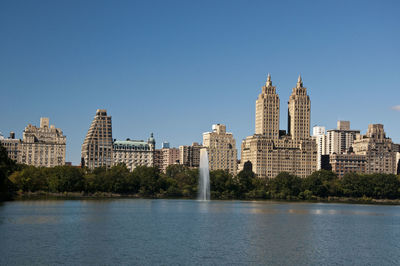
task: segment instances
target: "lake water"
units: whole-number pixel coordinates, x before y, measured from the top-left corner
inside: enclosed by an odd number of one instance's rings
[[[230,201],[220,201],[202,202],[187,200],[154,200],[119,199],[115,200],[65,200],[25,201],[7,202],[0,205],[0,265],[52,265],[57,264],[80,265],[265,265],[400,265],[400,206],[260,202]]]

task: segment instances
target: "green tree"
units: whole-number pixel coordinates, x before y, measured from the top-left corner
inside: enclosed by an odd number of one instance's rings
[[[302,180],[302,191],[310,191],[314,196],[323,197],[333,196],[337,195],[338,191],[337,182],[337,175],[331,171],[324,170],[320,170],[314,172],[309,176]]]
[[[80,168],[69,166],[55,166],[57,167],[50,168],[44,173],[47,177],[49,190],[53,192],[77,192],[84,191],[85,187],[85,182],[83,170]]]
[[[15,162],[8,157],[7,151],[5,147],[3,147],[0,143],[0,200],[2,200],[10,198],[12,193],[15,188],[8,178],[12,172],[16,170],[17,166]]]
[[[20,171],[15,172],[10,176],[10,180],[15,184],[18,189],[24,191],[28,192],[43,191],[48,191],[48,185],[47,178],[46,169],[42,167],[27,166]]]
[[[301,178],[286,172],[283,172],[279,174],[274,178],[270,179],[268,183],[268,190],[272,198],[279,199],[294,199],[298,197],[301,190],[301,186],[302,182]]]

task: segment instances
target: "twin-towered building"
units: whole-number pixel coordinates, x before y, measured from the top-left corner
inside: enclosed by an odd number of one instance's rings
[[[256,109],[255,134],[246,138],[242,143],[241,148],[241,162],[239,166],[239,170],[244,169],[244,164],[250,162],[253,170],[258,177],[263,178],[272,178],[276,176],[281,172],[288,172],[301,177],[306,177],[316,170],[317,164],[317,147],[315,142],[310,136],[310,122],[311,102],[300,75],[296,85],[293,89],[288,104],[288,132],[279,129],[280,103],[279,97],[276,91],[276,87],[272,85],[271,76],[268,75],[267,81],[256,101]]]

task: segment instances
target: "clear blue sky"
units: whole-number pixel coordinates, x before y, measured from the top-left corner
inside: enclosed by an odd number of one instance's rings
[[[311,125],[325,125],[327,129],[335,128],[338,119],[351,121],[352,128],[365,132],[369,123],[383,123],[389,137],[400,143],[400,111],[395,109],[400,103],[400,1],[108,1],[52,1],[0,1],[0,130],[5,135],[14,130],[20,138],[27,123],[38,125],[40,116],[50,117],[50,123],[62,129],[67,137],[67,161],[79,164],[81,145],[97,108],[105,108],[112,117],[114,139],[145,139],[153,131],[157,142],[168,141],[175,147],[202,141],[202,133],[211,130],[212,123],[224,123],[235,136],[239,148],[242,139],[254,133],[255,101],[269,72],[280,96],[281,104],[281,129],[287,129],[287,101],[300,72],[312,102]]]

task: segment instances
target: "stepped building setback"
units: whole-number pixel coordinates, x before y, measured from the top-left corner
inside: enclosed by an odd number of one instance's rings
[[[355,154],[362,155],[366,156],[367,163],[366,172],[367,174],[378,173],[396,174],[397,165],[396,158],[395,145],[390,138],[387,138],[382,124],[370,124],[367,131],[366,135],[359,136],[354,142],[352,146]]]
[[[280,109],[279,97],[276,91],[276,87],[272,85],[271,76],[268,75],[266,84],[262,87],[262,91],[256,102],[256,111],[255,134],[246,138],[242,143],[241,148],[241,162],[239,166],[239,170],[243,169],[245,163],[250,162],[253,170],[258,177],[263,178],[274,178],[281,172],[288,172],[301,177],[306,177],[316,170],[317,166],[317,147],[315,142],[310,136],[310,119],[311,103],[306,89],[303,85],[301,77],[299,76],[296,87],[292,89],[292,93],[289,99],[288,106],[288,133],[279,129],[279,115]]]
[[[98,109],[89,129],[82,146],[81,159],[81,165],[93,169],[99,167],[111,167],[113,158],[112,154],[113,146],[112,129],[111,116],[107,116],[107,111],[103,109]]]

